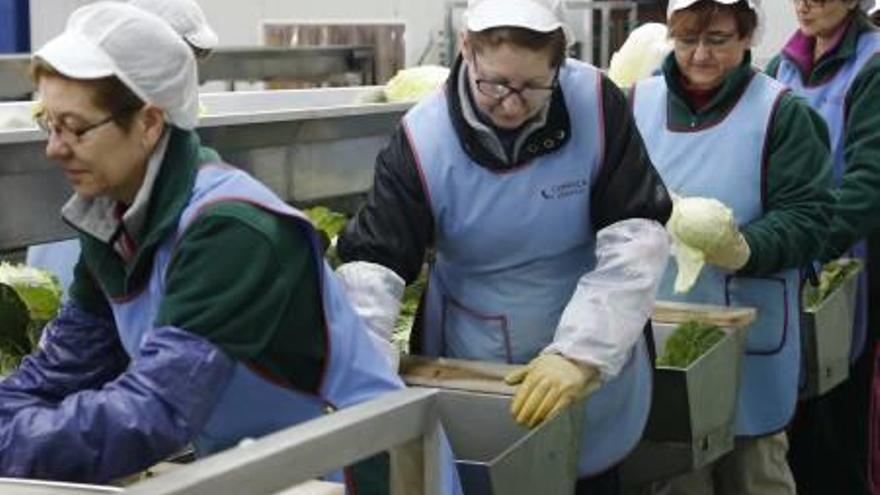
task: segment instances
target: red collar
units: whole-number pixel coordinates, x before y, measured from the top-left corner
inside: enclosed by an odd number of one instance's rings
[[[684,92],[684,96],[695,112],[700,111],[708,105],[721,88],[721,85],[710,89],[700,89],[689,86],[689,82],[683,74],[679,73],[678,76],[680,86]]]

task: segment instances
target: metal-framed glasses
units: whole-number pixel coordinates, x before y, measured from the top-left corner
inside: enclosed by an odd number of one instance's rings
[[[737,38],[737,33],[712,33],[702,37],[687,35],[675,38],[675,44],[680,48],[688,50],[695,50],[701,43],[706,48],[710,50],[722,50],[729,47],[732,41]]]
[[[558,85],[559,68],[557,68],[549,85],[545,86],[525,85],[519,89],[502,82],[493,81],[477,77],[475,83],[478,91],[482,94],[493,99],[499,104],[512,95],[517,95],[523,103],[530,104],[542,101],[549,97]],[[477,76],[478,69],[476,53],[473,57],[474,72]]]
[[[126,113],[131,111],[129,108],[121,111],[114,113],[99,121],[82,127],[72,127],[63,121],[55,121],[44,111],[39,113],[34,116],[34,120],[38,127],[51,136],[53,134],[64,143],[70,145],[78,144],[82,139],[84,135],[109,123]]]

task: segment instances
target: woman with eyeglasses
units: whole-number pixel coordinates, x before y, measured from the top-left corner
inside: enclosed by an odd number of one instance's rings
[[[370,340],[323,257],[318,238],[308,220],[251,177],[221,161],[215,152],[201,146],[194,130],[198,117],[197,76],[192,50],[162,19],[123,2],[95,2],[73,12],[64,32],[33,54],[32,71],[42,105],[37,121],[48,134],[46,154],[58,164],[75,192],[60,214],[76,232],[81,250],[68,301],[45,330],[37,350],[0,384],[0,476],[103,483],[141,471],[192,443],[200,456],[234,447],[245,438],[256,438],[402,388],[402,383]],[[345,479],[352,493],[388,493],[388,459],[378,456],[352,467]]]
[[[672,0],[668,7],[668,27],[675,48],[661,67],[663,74],[637,83],[631,93],[635,117],[651,158],[668,188],[678,195],[716,198],[732,209],[739,232],[734,242],[706,254],[707,266],[689,293],[677,295],[673,289],[677,266],[671,264],[660,287],[658,299],[757,308],[757,320],[748,330],[734,425],[736,438],[733,451],[704,469],[671,481],[672,494],[774,495],[795,493],[795,486],[786,460],[787,442],[783,430],[792,418],[797,400],[800,366],[799,314],[801,281],[798,269],[816,257],[826,233],[830,206],[827,133],[820,117],[781,84],[751,67],[751,49],[763,27],[763,13],[758,0]]]
[[[197,60],[207,58],[218,44],[217,36],[207,21],[203,12],[195,0],[129,0],[129,4],[155,14],[168,22],[171,26],[191,48]],[[30,246],[27,251],[27,265],[50,271],[59,278],[66,300],[68,288],[73,280],[74,267],[80,255],[79,244],[75,238],[51,243]]]
[[[580,459],[579,493],[617,493],[616,465],[638,442],[648,414],[651,389],[651,367],[643,332],[652,309],[655,289],[668,257],[668,239],[663,227],[671,208],[669,197],[646,155],[622,93],[595,68],[564,56],[573,41],[560,0],[469,0],[459,55],[444,88],[413,107],[377,159],[374,185],[366,203],[339,238],[338,252],[344,263],[338,271],[357,309],[394,362],[396,358],[389,342],[404,285],[415,281],[431,248],[430,277],[411,342],[413,353],[528,365],[507,379],[518,386],[511,412],[519,423],[532,427],[574,401],[588,395]]]
[[[871,482],[866,472],[869,439],[880,420],[869,417],[869,401],[878,401],[880,397],[870,399],[876,356],[874,348],[880,328],[880,267],[880,217],[876,214],[880,206],[880,32],[876,31],[865,12],[874,4],[872,0],[794,0],[792,5],[800,28],[768,66],[767,71],[802,97],[824,118],[831,135],[834,204],[829,235],[817,259],[823,263],[844,256],[854,256],[867,261],[867,272],[860,278],[850,355],[851,378],[824,396],[803,404],[792,430],[792,464],[803,493],[867,493]]]

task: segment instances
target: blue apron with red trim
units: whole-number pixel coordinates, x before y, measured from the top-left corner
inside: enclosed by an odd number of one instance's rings
[[[422,173],[435,222],[436,253],[427,290],[424,316],[423,349],[428,355],[511,363],[526,363],[552,342],[561,314],[573,295],[578,279],[595,267],[595,239],[590,212],[590,191],[603,160],[604,129],[599,71],[576,60],[567,60],[558,76],[571,120],[570,140],[563,148],[505,172],[493,171],[476,164],[465,153],[450,120],[444,92],[438,92],[415,107],[403,120]],[[651,371],[644,342],[641,338],[618,376],[608,381],[587,400],[579,466],[581,477],[599,473],[623,459],[640,440],[650,407]]]
[[[223,201],[246,201],[276,214],[290,217],[311,239],[314,261],[318,264],[328,351],[322,383],[318,394],[295,390],[273,383],[242,363],[237,363],[233,376],[195,442],[199,454],[203,455],[234,446],[244,438],[256,438],[323,415],[331,409],[347,407],[402,388],[403,384],[371,341],[364,326],[349,304],[333,272],[322,258],[312,226],[301,213],[284,203],[265,187],[242,171],[220,165],[206,165],[199,170],[190,202],[182,213],[176,233],[170,237],[157,249],[148,286],[142,293],[127,301],[112,301],[112,307],[121,341],[128,355],[136,359],[141,342],[151,329],[164,294],[166,271],[177,242],[206,205]]]
[[[707,128],[671,129],[668,123],[668,89],[662,77],[654,77],[638,83],[634,91],[634,115],[652,161],[668,187],[679,195],[717,198],[732,209],[738,226],[743,226],[765,214],[763,200],[763,170],[765,142],[776,104],[786,89],[783,85],[762,74],[755,74],[738,103],[723,120]],[[742,368],[735,420],[735,434],[745,436],[758,436],[778,431],[786,426],[794,412],[798,394],[800,357],[800,279],[798,270],[785,270],[766,277],[742,277],[712,265],[706,265],[692,290],[686,294],[674,294],[673,287],[678,266],[672,262],[668,267],[658,293],[658,299],[730,306],[746,306],[757,308],[757,319],[748,330],[745,359]]]
[[[845,146],[846,116],[846,98],[852,85],[859,73],[870,60],[880,52],[880,32],[867,32],[860,35],[857,45],[856,56],[847,61],[830,80],[815,86],[809,86],[805,84],[796,65],[785,57],[781,57],[777,79],[791,88],[794,93],[805,98],[812,108],[818,112],[825,120],[830,134],[833,160],[832,168],[835,185],[839,186],[847,167],[844,150]],[[858,281],[857,301],[853,329],[850,357],[853,364],[864,350],[867,333],[868,315],[867,270],[863,270]],[[867,262],[867,243],[861,240],[850,251],[850,255]]]

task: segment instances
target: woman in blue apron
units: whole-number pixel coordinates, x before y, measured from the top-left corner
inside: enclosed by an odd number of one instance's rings
[[[734,242],[706,254],[708,264],[689,293],[675,294],[672,286],[678,267],[670,264],[657,297],[698,303],[757,307],[757,319],[748,331],[734,426],[736,437],[734,450],[712,465],[671,482],[673,494],[792,494],[796,491],[786,460],[787,442],[783,431],[793,415],[797,399],[800,361],[799,317],[800,269],[818,253],[826,230],[830,203],[827,137],[820,117],[789,93],[783,85],[751,68],[750,46],[757,41],[763,15],[757,0],[672,0],[668,10],[670,35],[675,45],[663,66],[661,75],[637,83],[632,92],[635,117],[651,158],[668,187],[678,195],[716,198],[731,208],[739,230]]]
[[[218,37],[208,23],[203,12],[195,0],[128,0],[130,4],[159,16],[171,25],[171,26],[191,48],[197,59],[205,59],[218,44]],[[66,300],[68,289],[73,281],[74,267],[80,255],[79,243],[75,238],[51,243],[30,246],[27,251],[27,265],[49,271],[58,277]]]
[[[877,331],[880,320],[880,271],[880,245],[877,241],[880,230],[880,127],[880,36],[865,13],[875,3],[871,0],[797,0],[792,5],[800,27],[766,71],[791,88],[794,93],[804,98],[826,120],[831,140],[834,206],[830,232],[823,250],[816,259],[824,263],[843,256],[862,258],[868,264],[860,279],[851,347],[851,378],[824,396],[803,404],[792,429],[792,462],[802,493],[827,493],[830,489],[847,493],[867,493],[869,482],[867,473],[869,432],[877,420],[869,418],[870,389],[875,368]]]
[[[374,185],[366,203],[339,238],[338,252],[345,263],[337,270],[350,297],[377,339],[394,357],[389,341],[404,285],[415,281],[431,247],[430,275],[411,345],[414,353],[528,365],[508,379],[518,386],[511,412],[520,423],[532,427],[571,402],[588,395],[579,466],[579,493],[618,493],[616,466],[639,441],[648,414],[651,390],[651,365],[642,333],[652,309],[656,287],[667,261],[668,239],[663,227],[672,206],[665,188],[649,162],[622,93],[594,67],[564,56],[573,41],[560,0],[472,0],[468,4],[460,54],[444,87],[411,109],[378,158]]]
[[[48,132],[47,156],[57,161],[75,191],[61,213],[76,231],[81,251],[66,305],[47,327],[38,350],[0,385],[0,475],[102,483],[140,471],[191,444],[203,456],[401,388],[402,383],[372,343],[322,256],[314,230],[304,217],[246,174],[222,163],[213,151],[201,147],[195,131],[198,104],[195,60],[188,45],[161,19],[124,3],[100,2],[74,11],[64,32],[34,54],[32,69],[41,97],[40,126]],[[381,455],[345,470],[345,481],[352,493],[388,493],[388,457]]]

